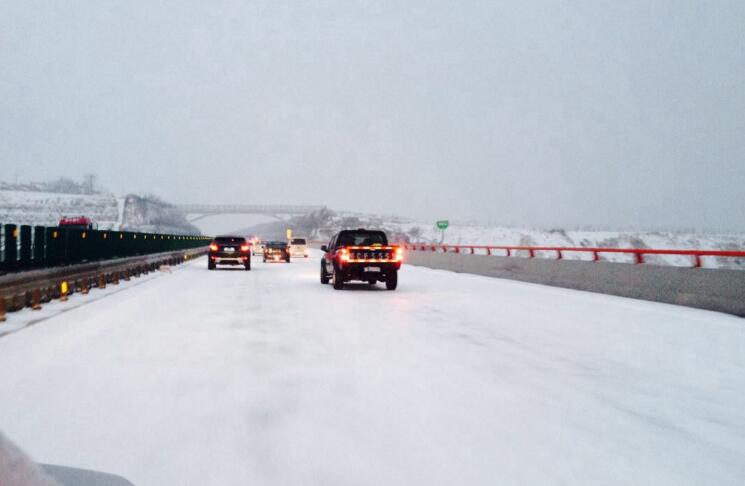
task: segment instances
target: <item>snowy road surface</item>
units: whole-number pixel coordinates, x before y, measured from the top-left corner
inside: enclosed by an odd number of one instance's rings
[[[341,293],[319,284],[316,257],[287,265],[254,263],[254,271],[207,271],[204,259],[0,338],[0,428],[38,461],[97,469],[123,475],[139,486],[178,485],[310,485],[687,484],[745,485],[745,320],[705,311],[406,266],[396,293],[362,286]]]

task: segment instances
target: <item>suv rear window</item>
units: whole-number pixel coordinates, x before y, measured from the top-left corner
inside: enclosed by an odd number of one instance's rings
[[[374,231],[364,232],[344,232],[339,235],[337,246],[368,246],[376,244],[387,245],[387,240],[384,232]]]
[[[230,236],[221,236],[215,238],[215,242],[221,244],[230,244],[245,243],[246,241],[244,237]]]
[[[306,240],[303,238],[295,238],[291,240],[291,244],[296,245],[304,245],[306,244]]]

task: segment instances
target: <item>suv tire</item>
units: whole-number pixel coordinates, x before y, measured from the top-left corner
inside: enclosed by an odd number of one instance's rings
[[[335,290],[339,290],[343,289],[344,285],[343,276],[342,272],[338,269],[334,267],[333,276],[333,287]]]
[[[393,270],[388,276],[386,280],[386,289],[389,290],[395,290],[397,287],[397,270]]]

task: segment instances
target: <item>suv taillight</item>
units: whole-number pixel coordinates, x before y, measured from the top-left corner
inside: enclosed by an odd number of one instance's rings
[[[248,252],[249,250],[249,246],[248,244],[244,244],[240,246],[240,251],[244,252]]]
[[[217,252],[219,248],[217,244],[212,243],[209,247],[210,251]]]

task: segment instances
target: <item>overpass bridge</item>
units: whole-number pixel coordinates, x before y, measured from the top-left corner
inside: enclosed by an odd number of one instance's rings
[[[242,214],[265,215],[284,221],[287,217],[304,215],[325,208],[325,206],[319,205],[292,205],[270,204],[176,204],[175,207],[182,212],[191,216],[188,221],[193,222],[213,215],[232,214]]]

